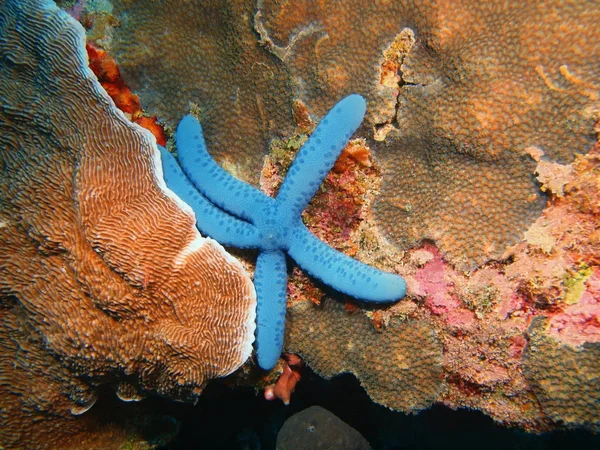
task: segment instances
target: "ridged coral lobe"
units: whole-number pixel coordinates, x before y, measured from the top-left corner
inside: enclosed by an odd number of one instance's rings
[[[3,169],[0,186],[0,313],[2,317],[0,383],[2,410],[10,413],[0,416],[0,447],[51,447],[67,441],[77,433],[100,439],[102,423],[74,417],[94,407],[100,385],[109,385],[130,400],[153,392],[183,400],[194,400],[209,379],[230,374],[249,357],[253,339],[256,298],[251,281],[239,263],[228,255],[218,243],[201,237],[194,226],[193,213],[164,184],[155,138],[120,114],[86,65],[83,28],[49,1],[5,1],[0,10],[0,95],[3,105],[0,115],[0,159]],[[47,397],[39,392],[47,384]]]

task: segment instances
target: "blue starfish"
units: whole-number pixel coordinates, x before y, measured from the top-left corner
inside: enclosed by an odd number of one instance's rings
[[[361,124],[366,108],[365,100],[359,95],[350,95],[338,103],[322,120],[305,144],[301,147],[280,188],[276,198],[272,198],[244,182],[235,178],[219,166],[208,153],[199,122],[192,115],[184,117],[177,128],[176,137],[180,165],[169,152],[161,148],[164,176],[167,186],[194,209],[199,230],[226,246],[259,249],[254,278],[258,301],[256,350],[259,366],[264,369],[271,369],[279,358],[283,345],[287,286],[286,253],[300,266],[312,275],[338,291],[365,301],[378,302],[392,302],[405,296],[406,284],[400,276],[378,270],[340,253],[315,237],[302,223],[301,213],[312,198],[354,132]]]

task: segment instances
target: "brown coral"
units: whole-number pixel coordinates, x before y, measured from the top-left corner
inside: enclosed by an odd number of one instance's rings
[[[443,351],[441,375],[443,386],[434,400],[453,408],[470,408],[484,412],[498,422],[534,431],[547,430],[568,422],[559,416],[565,412],[547,410],[548,397],[557,394],[538,389],[536,384],[544,372],[544,351],[555,361],[574,353],[582,362],[595,358],[596,347],[600,341],[600,282],[598,224],[600,208],[600,157],[598,144],[586,156],[577,156],[573,164],[559,170],[565,177],[562,197],[555,195],[541,217],[529,228],[524,241],[514,248],[509,262],[490,264],[467,275],[444,260],[437,248],[429,242],[407,253],[398,269],[406,277],[409,288],[409,298],[392,307],[367,313],[372,320],[369,329],[395,334],[415,322],[435,330]],[[345,358],[344,345],[354,346],[355,323],[345,318],[339,323],[344,314],[357,314],[363,320],[363,313],[354,306],[344,313],[340,304],[337,315],[313,306],[311,314],[302,314],[300,332],[290,331],[288,346],[299,351],[314,370],[329,376],[331,361]],[[306,279],[293,274],[290,278],[290,326],[297,327],[296,308],[308,298],[317,303],[323,294]],[[530,322],[540,316],[546,316],[548,325],[543,330],[544,345],[535,344],[540,338],[536,327],[530,328],[536,357],[522,356],[528,343]],[[576,378],[568,387],[575,404],[589,405],[598,400],[598,392],[582,390]],[[569,425],[597,429],[598,424],[587,412],[581,416],[572,415]],[[350,243],[358,243],[361,254],[366,250],[360,231],[355,229],[350,236]],[[588,364],[576,373],[576,377],[596,377],[598,371]],[[565,375],[548,372],[550,378],[557,379]],[[389,327],[399,317],[408,321]],[[346,330],[345,336],[339,336],[338,326]],[[318,351],[319,357],[310,357]]]
[[[276,134],[290,130],[293,100],[300,100],[316,118],[347,93],[356,92],[367,97],[370,129],[363,129],[363,136],[380,140],[375,157],[383,164],[385,178],[376,211],[380,227],[402,249],[410,248],[425,238],[434,240],[449,260],[462,269],[472,269],[489,259],[502,257],[507,245],[514,244],[545,204],[532,176],[535,164],[524,152],[531,145],[542,147],[550,159],[570,163],[575,152],[583,153],[592,142],[594,121],[600,108],[600,77],[597,69],[600,13],[593,1],[522,2],[434,1],[417,2],[304,0],[295,2],[264,0],[217,1],[193,3],[170,0],[158,8],[152,3],[123,0],[114,3],[121,26],[115,29],[116,50],[125,72],[151,109],[174,121],[185,112],[189,100],[201,105],[210,146],[221,158],[235,158],[235,165],[254,169],[259,165],[268,140]]]
[[[433,239],[451,261],[462,269],[472,269],[488,259],[501,257],[507,245],[515,242],[545,204],[531,175],[534,164],[523,152],[529,145],[541,146],[552,159],[569,162],[576,151],[584,153],[592,142],[594,124],[600,104],[600,82],[597,64],[600,55],[597,26],[600,14],[594,2],[505,2],[501,5],[491,2],[464,1],[420,2],[348,2],[321,1],[279,2],[265,0],[261,16],[265,30],[276,46],[287,46],[284,62],[295,82],[295,92],[318,116],[336,99],[350,92],[358,92],[368,97],[370,119],[377,139],[384,139],[376,154],[384,168],[382,195],[375,209],[382,229],[402,248],[409,248],[425,238]],[[310,28],[318,31],[297,40],[293,37]]]
[[[296,302],[288,310],[286,349],[301,355],[308,365],[325,378],[331,378],[339,373],[354,373],[373,401],[393,409],[408,412],[414,412],[428,407],[437,397],[441,388],[441,347],[432,329],[426,323],[417,321],[394,322],[382,331],[377,331],[369,319],[360,310],[348,313],[341,302],[334,300],[327,300],[318,306],[310,302]]]
[[[159,3],[119,0],[113,1],[115,14],[121,25],[115,29],[111,46],[128,83],[141,98],[145,109],[174,124],[188,111],[190,102],[198,104],[202,111],[202,123],[208,147],[219,159],[229,155],[240,171],[235,174],[256,182],[262,158],[272,137],[277,134],[291,131],[292,113],[287,74],[274,55],[260,45],[253,25],[254,1],[224,2],[220,0],[211,0],[199,2],[184,2],[180,0],[169,0]]]
[[[600,375],[598,365],[600,358],[600,343],[586,343],[581,346],[574,346],[561,343],[549,336],[548,329],[548,321],[540,317],[533,321],[529,331],[530,340],[524,355],[524,365],[525,373],[531,384],[544,410],[554,421],[570,426],[585,426],[596,430],[600,429],[599,419],[600,415]]]
[[[262,122],[271,118],[272,130],[288,128],[287,108],[305,133],[314,121],[344,94],[357,91],[368,99],[368,125],[360,131],[374,154],[374,171],[383,168],[382,194],[378,198],[376,217],[381,228],[402,250],[427,239],[403,258],[376,236],[365,203],[336,211],[351,219],[344,250],[407,277],[410,298],[395,307],[373,312],[369,330],[397,334],[395,315],[435,330],[444,352],[441,393],[427,400],[482,410],[499,422],[538,431],[556,426],[523,375],[523,350],[527,342],[528,323],[540,315],[548,316],[548,336],[565,347],[599,342],[598,268],[599,258],[597,155],[573,156],[589,150],[599,109],[598,26],[600,12],[592,1],[517,2],[433,1],[418,2],[302,0],[295,2],[265,0],[213,1],[200,5],[172,0],[168,5],[182,5],[200,30],[210,29],[203,21],[219,23],[223,31],[198,36],[201,42],[224,40],[219,48],[202,47],[214,68],[194,68],[203,74],[229,67],[263,46],[273,57],[261,67],[283,67],[289,80],[282,85],[279,72],[274,70],[274,85],[252,84],[251,74],[226,69],[224,84],[208,81],[216,99],[230,94],[232,85],[247,102],[237,103],[232,115]],[[159,18],[167,13],[145,6],[116,13],[122,21],[115,38],[128,37],[141,51],[133,55],[118,54],[128,62],[128,73],[162,81],[154,86],[163,98],[177,89],[193,94],[178,69],[199,57],[183,37],[192,35],[194,26],[165,36]],[[303,303],[308,298],[317,304],[323,293],[307,276],[290,276],[291,321],[302,331],[316,328],[323,342],[332,342],[330,350],[309,359],[322,342],[292,331],[287,346],[298,349],[318,372],[329,374],[329,363],[344,353],[355,322],[341,310],[336,314]],[[264,148],[251,132],[248,147],[219,150],[234,169],[260,164]],[[327,224],[321,237],[331,240],[334,223],[314,219],[336,203],[335,183],[324,184],[322,200],[304,220]],[[172,50],[156,75],[152,73],[151,50],[162,45]],[[254,88],[262,100],[265,87],[274,97],[252,118],[253,99],[244,92]],[[223,133],[244,133],[249,122],[225,122]],[[506,254],[512,257],[465,274],[461,271]],[[266,164],[272,188],[282,173],[277,164]],[[204,110],[215,111],[208,91],[197,101]],[[221,117],[205,115],[206,128],[219,128]],[[526,229],[525,241],[505,254],[506,245],[518,241]],[[159,30],[160,40],[152,41],[146,29]],[[175,15],[178,26],[188,27],[187,17]],[[228,12],[244,10],[245,14],[223,19]],[[343,187],[355,193],[354,179]],[[540,154],[531,148],[543,150],[543,164],[537,164]],[[297,307],[314,313],[298,316]],[[354,306],[356,320],[365,318]],[[546,200],[551,202],[538,219]]]
[[[177,430],[176,424],[166,417],[169,427],[159,426],[162,417],[141,403],[133,402],[124,403],[112,396],[105,396],[83,415],[73,416],[70,411],[78,412],[70,398],[65,395],[65,386],[73,390],[85,389],[85,385],[73,377],[67,368],[53,355],[40,349],[39,335],[23,315],[18,314],[7,305],[2,305],[0,310],[0,385],[2,414],[0,436],[2,448],[47,448],[104,450],[118,447],[123,443],[133,444],[138,448],[150,449],[169,442]],[[154,423],[153,429],[148,429],[146,422]]]
[[[467,277],[444,264],[436,268],[437,253],[425,262],[408,281],[414,295],[422,296],[426,307],[431,310],[444,350],[444,368],[448,389],[440,399],[451,407],[465,406],[482,410],[502,423],[518,423],[520,427],[539,431],[562,424],[598,429],[598,416],[592,406],[599,401],[600,393],[592,381],[599,377],[597,348],[600,341],[600,269],[598,265],[600,242],[597,237],[600,190],[600,161],[597,144],[586,156],[577,156],[573,164],[561,168],[557,173],[563,174],[560,191],[548,190],[555,195],[541,217],[531,226],[525,236],[527,240],[513,248],[510,263],[489,265],[474,272]],[[578,414],[564,402],[568,395],[572,405],[582,406]],[[561,394],[559,385],[563,384],[566,392]],[[474,312],[465,316],[465,308]],[[583,379],[591,380],[584,388]]]
[[[585,152],[591,143],[600,87],[596,63],[599,57],[598,48],[591,47],[584,55],[576,50],[586,43],[598,42],[595,24],[600,17],[591,2],[570,3],[557,1],[553,4],[510,2],[501,8],[489,2],[464,2],[459,11],[449,2],[441,5],[440,20],[433,28],[433,35],[416,44],[402,66],[403,79],[408,84],[400,89],[398,113],[399,137],[392,138],[398,151],[408,151],[412,155],[404,161],[384,157],[388,178],[398,180],[386,185],[377,211],[387,232],[406,246],[425,236],[434,239],[451,261],[463,268],[472,268],[489,258],[500,257],[508,244],[514,243],[543,205],[530,175],[535,164],[526,157],[524,150],[531,145],[540,146],[553,160],[570,161],[576,151]],[[598,86],[584,89],[567,74],[575,71],[580,79]],[[407,212],[397,208],[394,202],[407,203],[417,207]],[[388,217],[406,224],[400,228],[390,228]],[[417,186],[427,186],[429,190],[415,193]],[[543,73],[554,79],[550,86]]]
[[[187,401],[196,397],[209,379],[231,373],[249,357],[253,340],[255,297],[253,285],[241,266],[215,242],[198,235],[191,211],[165,187],[154,138],[119,113],[86,65],[83,29],[64,13],[45,1],[4,1],[0,13],[0,96],[3,106],[0,116],[0,158],[3,173],[0,183],[0,302],[2,363],[0,369],[0,447],[52,447],[57,442],[66,443],[70,435],[88,428],[89,414],[75,418],[93,406],[100,384],[113,384],[120,396],[129,400],[151,391]]]

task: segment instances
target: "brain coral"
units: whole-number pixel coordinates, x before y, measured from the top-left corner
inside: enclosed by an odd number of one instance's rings
[[[351,314],[340,301],[329,300],[317,306],[310,302],[295,302],[288,310],[288,322],[285,350],[300,354],[318,374],[328,379],[341,373],[354,373],[373,401],[395,410],[413,412],[429,407],[439,394],[442,384],[442,348],[432,328],[424,322],[415,321],[393,322],[382,331],[377,331],[371,321],[359,310]]]
[[[46,431],[47,447],[74,429],[64,424],[94,405],[99,384],[111,384],[123,399],[135,399],[150,391],[188,401],[198,395],[209,379],[231,373],[249,357],[253,340],[256,297],[251,281],[239,263],[227,254],[219,244],[198,234],[191,210],[165,188],[155,138],[119,113],[86,65],[83,28],[49,2],[38,0],[2,2],[0,10],[0,162],[0,312],[2,323],[0,335],[0,447],[37,447],[43,444],[35,440]]]
[[[182,114],[188,100],[200,104],[205,114],[209,145],[223,157],[229,155],[239,166],[257,167],[265,151],[264,140],[289,128],[292,98],[302,100],[317,118],[344,95],[357,92],[368,98],[370,126],[363,129],[363,136],[378,141],[376,157],[384,167],[384,184],[375,212],[380,226],[391,240],[405,250],[423,239],[434,239],[447,258],[462,269],[471,269],[491,258],[501,257],[507,245],[514,243],[543,207],[544,199],[533,181],[534,162],[524,154],[527,147],[540,146],[551,159],[569,163],[575,152],[585,153],[591,141],[600,100],[598,9],[595,2],[561,0],[525,2],[514,0],[502,2],[458,1],[365,1],[303,0],[295,2],[267,0],[210,1],[195,4],[172,0],[158,8],[153,3],[116,0],[114,10],[122,25],[115,29],[115,48],[126,74],[154,110],[171,119]]]
[[[524,370],[543,409],[554,421],[570,426],[584,426],[596,430],[600,429],[599,425],[600,409],[600,375],[598,365],[600,358],[600,342],[586,343],[580,346],[574,346],[562,343],[550,336],[548,332],[548,321],[540,317],[534,320],[529,330],[529,343],[524,355]]]

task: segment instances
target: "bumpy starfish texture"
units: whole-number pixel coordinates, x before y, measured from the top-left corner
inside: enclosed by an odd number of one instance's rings
[[[170,153],[161,147],[164,175],[167,186],[194,209],[199,230],[224,245],[260,249],[254,279],[258,302],[257,311],[257,335],[256,346],[258,362],[263,369],[270,369],[275,365],[282,351],[285,324],[287,276],[285,252],[302,268],[339,292],[370,302],[392,302],[405,296],[406,284],[400,276],[375,269],[335,250],[314,236],[302,223],[301,213],[312,198],[354,132],[361,124],[366,108],[365,100],[359,95],[350,95],[338,103],[322,120],[298,153],[274,199],[244,182],[235,178],[219,166],[208,153],[199,122],[192,116],[184,117],[177,128],[176,137],[180,165]]]

